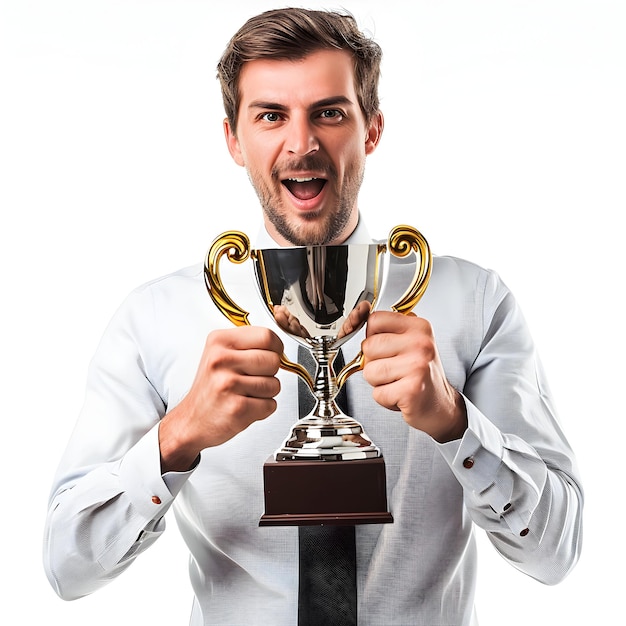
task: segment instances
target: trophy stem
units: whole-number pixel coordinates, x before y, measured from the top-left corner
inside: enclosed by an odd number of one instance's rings
[[[338,393],[337,378],[332,365],[338,354],[338,348],[334,348],[323,341],[309,343],[308,347],[316,364],[316,369],[312,390],[316,403],[311,412],[296,423],[282,446],[275,454],[276,461],[297,460],[342,461],[380,457],[380,451],[365,434],[360,423],[344,413],[335,401]]]
[[[338,349],[329,349],[324,342],[318,344],[313,344],[311,348],[316,364],[316,371],[314,380],[313,391],[316,401],[316,405],[311,413],[320,419],[327,420],[330,424],[336,417],[345,415],[338,406],[335,400],[339,390],[337,384],[337,377],[333,365],[338,353]]]

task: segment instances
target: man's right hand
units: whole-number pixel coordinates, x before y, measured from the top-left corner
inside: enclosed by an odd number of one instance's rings
[[[192,386],[185,398],[162,419],[159,428],[162,472],[173,471],[185,471],[191,467],[201,450],[224,443],[256,421],[265,419],[276,410],[275,396],[280,392],[280,383],[277,377],[283,345],[277,335],[267,328],[250,326],[210,332],[207,338],[201,360]]]

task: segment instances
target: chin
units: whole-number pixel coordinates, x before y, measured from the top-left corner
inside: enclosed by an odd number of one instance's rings
[[[309,218],[301,225],[295,228],[293,232],[298,240],[302,242],[298,245],[326,245],[337,235],[331,225],[325,221],[316,224],[314,220]]]

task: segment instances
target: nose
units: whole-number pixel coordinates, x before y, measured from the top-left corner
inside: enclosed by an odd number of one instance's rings
[[[316,135],[314,126],[308,116],[293,116],[289,123],[287,128],[286,149],[291,155],[300,156],[304,156],[316,152],[319,148],[319,142]]]

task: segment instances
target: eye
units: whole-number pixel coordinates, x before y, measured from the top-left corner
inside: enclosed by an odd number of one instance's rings
[[[266,112],[268,113],[264,113],[261,117],[262,120],[272,123],[277,122],[280,120],[280,114],[276,112]]]
[[[321,112],[320,115],[321,118],[331,120],[340,120],[344,118],[343,114],[340,110],[332,109],[326,109]]]

